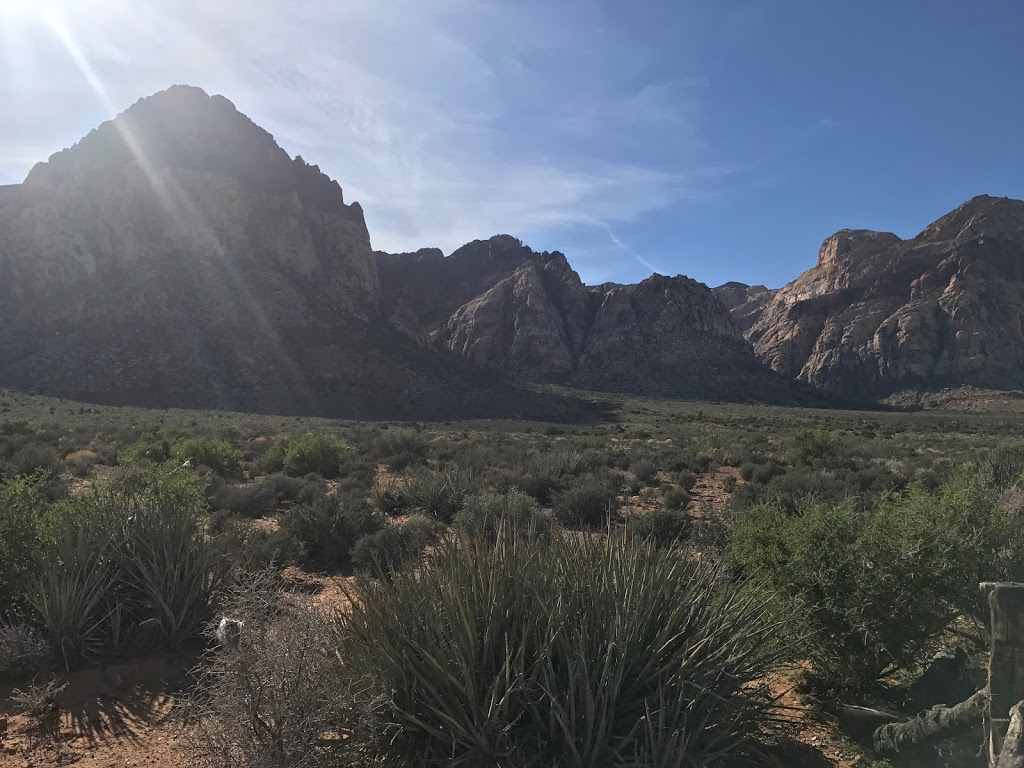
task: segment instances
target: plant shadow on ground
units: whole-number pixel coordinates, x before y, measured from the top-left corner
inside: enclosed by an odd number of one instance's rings
[[[149,754],[153,749],[153,731],[174,717],[175,700],[193,684],[189,671],[198,663],[200,656],[197,651],[174,657],[157,657],[130,661],[77,671],[67,676],[67,684],[56,697],[53,712],[42,715],[15,714],[11,711],[8,686],[0,691],[0,716],[9,719],[5,746],[27,757],[32,756],[36,765],[56,759],[56,764],[68,764],[81,759],[81,752],[92,753],[99,748],[115,751],[118,756],[137,749],[139,754]]]

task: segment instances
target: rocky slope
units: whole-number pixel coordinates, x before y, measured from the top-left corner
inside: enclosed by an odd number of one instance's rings
[[[672,278],[655,275],[636,285],[586,287],[561,253],[536,253],[507,235],[469,244],[445,259],[436,250],[397,255],[377,254],[384,307],[394,326],[424,345],[450,351],[499,374],[532,381],[562,383],[595,390],[727,399],[760,399],[789,403],[800,398],[795,389],[760,365],[723,303],[705,286],[681,275]]]
[[[522,398],[462,362],[426,352],[390,327],[381,313],[380,283],[360,205],[345,203],[340,186],[300,158],[291,159],[267,133],[237,111],[228,100],[184,85],[145,99],[32,170],[23,184],[0,189],[0,384],[99,402],[236,408],[343,415],[395,415],[426,410],[440,415],[482,412],[503,402],[511,412],[526,412]]]
[[[824,240],[817,265],[777,292],[747,333],[758,355],[777,372],[844,396],[876,399],[904,389],[929,389],[964,385],[1018,390],[1024,383],[1024,202],[981,195],[930,225],[915,238],[904,241],[894,234],[845,229]]]
[[[733,281],[719,286],[713,289],[714,294],[720,299],[742,332],[746,334],[762,315],[765,309],[778,292],[776,289],[769,289],[762,285],[750,285]]]

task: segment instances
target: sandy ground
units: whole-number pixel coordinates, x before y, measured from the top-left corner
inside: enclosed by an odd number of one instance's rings
[[[183,757],[178,747],[179,731],[173,714],[175,697],[184,690],[188,671],[195,659],[156,658],[128,662],[74,673],[68,677],[68,685],[57,697],[58,708],[52,716],[37,718],[9,715],[9,689],[0,693],[0,766],[78,766],[82,768],[122,768],[126,766],[150,766],[154,768],[167,768],[183,765]]]

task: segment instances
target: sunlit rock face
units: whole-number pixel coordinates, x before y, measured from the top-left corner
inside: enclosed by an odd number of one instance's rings
[[[877,398],[901,390],[966,385],[1000,388],[1020,388],[1024,383],[1024,202],[980,195],[933,223],[913,239],[903,241],[894,234],[845,229],[824,240],[817,265],[777,292],[763,308],[747,334],[760,358],[781,374],[848,397]]]
[[[0,357],[4,384],[103,401],[254,406],[287,398],[301,399],[313,376],[331,376],[339,353],[333,342],[348,329],[374,321],[379,312],[379,284],[363,214],[358,204],[345,204],[340,186],[300,158],[293,159],[226,99],[192,87],[178,86],[140,101],[72,146],[33,168],[23,184],[0,190]]]
[[[634,286],[585,286],[562,253],[537,253],[505,234],[486,241],[473,241],[446,258],[434,250],[409,254],[377,254],[385,310],[395,325],[423,345],[460,355],[477,365],[517,379],[564,384],[594,390],[712,398],[793,402],[804,396],[759,363],[724,305],[707,286],[686,277],[653,276]]]

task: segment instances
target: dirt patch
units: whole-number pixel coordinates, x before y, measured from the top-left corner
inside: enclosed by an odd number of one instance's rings
[[[300,596],[306,596],[315,605],[347,610],[351,604],[348,593],[353,582],[353,577],[337,574],[323,574],[306,572],[295,566],[289,566],[282,571],[282,580],[286,586]]]
[[[741,485],[743,481],[737,468],[729,466],[720,466],[710,472],[703,473],[699,476],[691,491],[691,499],[689,510],[693,519],[711,518],[721,521],[727,520],[731,496],[731,491],[727,490],[727,484]]]
[[[0,726],[0,766],[56,766],[73,765],[88,768],[139,766],[170,768],[184,764],[179,748],[180,726],[175,717],[174,701],[187,687],[188,671],[196,662],[196,657],[143,659],[76,672],[67,677],[67,686],[57,697],[57,708],[52,716],[41,718],[10,714],[10,687],[0,691],[0,723],[6,718],[6,732]]]
[[[779,672],[768,675],[761,683],[769,696],[778,702],[779,710],[773,722],[766,724],[764,728],[768,753],[779,765],[795,768],[852,768],[862,764],[862,758],[856,749],[849,744],[831,727],[815,719],[797,692],[792,674]]]

